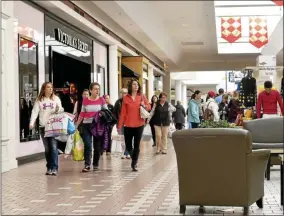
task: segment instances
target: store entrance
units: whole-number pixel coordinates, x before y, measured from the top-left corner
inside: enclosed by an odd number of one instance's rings
[[[63,107],[66,112],[73,113],[74,105],[78,98],[82,93],[83,89],[88,89],[91,81],[91,64],[86,63],[75,59],[66,55],[60,54],[53,51],[52,55],[53,81],[54,86],[56,94],[60,97]]]

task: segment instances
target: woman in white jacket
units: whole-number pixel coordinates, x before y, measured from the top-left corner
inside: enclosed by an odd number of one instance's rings
[[[210,109],[213,113],[214,117],[214,121],[219,121],[220,119],[220,117],[218,111],[219,108],[218,105],[215,100],[216,95],[215,92],[211,91],[209,91],[208,94],[208,98],[206,104],[204,106],[204,112],[206,109]]]
[[[58,159],[57,140],[53,137],[44,137],[45,130],[45,126],[48,121],[50,116],[55,113],[63,112],[64,111],[62,107],[60,99],[54,94],[53,89],[53,84],[50,82],[45,82],[42,86],[38,97],[34,104],[30,121],[30,129],[32,129],[38,116],[39,116],[40,135],[43,141],[44,146],[45,150],[46,165],[47,169],[46,175],[52,175],[57,176],[58,172]]]

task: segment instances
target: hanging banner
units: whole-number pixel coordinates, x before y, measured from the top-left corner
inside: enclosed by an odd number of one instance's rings
[[[282,1],[278,1],[272,0],[272,3],[273,1],[276,5],[280,6],[283,6],[283,0]]]
[[[257,48],[261,48],[262,47],[268,43],[268,38],[267,25],[267,21],[266,17],[250,17],[249,20],[249,41],[251,44]]]
[[[239,17],[222,17],[221,20],[221,36],[222,38],[230,43],[233,43],[243,36],[241,34],[241,18]]]

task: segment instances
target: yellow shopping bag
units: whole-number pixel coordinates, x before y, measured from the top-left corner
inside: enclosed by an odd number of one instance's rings
[[[72,148],[72,157],[74,161],[80,161],[84,160],[84,144],[82,139],[78,130],[77,129],[73,137],[74,141],[73,143],[74,143],[73,147]]]

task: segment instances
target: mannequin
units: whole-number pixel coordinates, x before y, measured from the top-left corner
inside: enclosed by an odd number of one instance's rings
[[[240,89],[240,100],[245,107],[251,107],[255,106],[257,98],[257,92],[256,79],[253,77],[252,76],[253,70],[249,69],[246,69],[245,72],[246,72],[246,76],[241,80]]]

